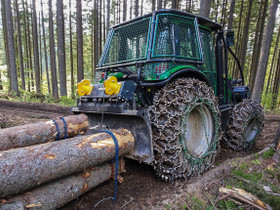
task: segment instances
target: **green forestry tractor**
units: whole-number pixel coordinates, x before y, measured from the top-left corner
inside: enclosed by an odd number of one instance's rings
[[[237,150],[249,150],[254,144],[262,129],[264,116],[262,108],[259,104],[249,98],[250,92],[248,86],[244,86],[244,77],[238,60],[230,48],[234,43],[234,31],[223,30],[221,25],[203,17],[175,10],[160,10],[114,26],[110,28],[101,57],[95,72],[94,85],[90,84],[89,80],[84,80],[78,84],[78,93],[77,106],[72,109],[73,113],[85,113],[89,118],[92,132],[108,129],[126,128],[133,133],[136,143],[134,152],[127,157],[153,165],[157,175],[167,182],[171,182],[178,178],[184,178],[202,173],[214,164],[215,158],[220,146],[220,139],[225,146]],[[232,78],[228,73],[228,53],[231,53],[239,68],[240,78]]]

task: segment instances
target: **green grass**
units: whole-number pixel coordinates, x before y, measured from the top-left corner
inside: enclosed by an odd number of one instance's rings
[[[274,193],[280,193],[279,183],[280,181],[280,169],[276,168],[272,170],[262,169],[267,167],[267,165],[262,165],[260,158],[254,160],[247,163],[240,164],[225,181],[226,185],[231,187],[240,188],[254,195],[262,201],[270,205],[274,209],[280,209],[280,197],[273,195],[269,194],[264,190],[263,186],[269,186]],[[226,209],[235,208],[231,206],[227,207],[226,205],[233,205],[230,203],[225,203],[221,202],[219,208]],[[271,158],[274,152],[269,150],[263,155],[264,160],[265,159]],[[276,181],[279,184],[272,184],[272,181]]]
[[[271,148],[269,150],[264,152],[263,154],[263,158],[266,159],[270,158],[274,155],[275,151]]]

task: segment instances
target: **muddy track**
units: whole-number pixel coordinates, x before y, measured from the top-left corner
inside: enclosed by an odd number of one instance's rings
[[[164,183],[160,179],[156,178],[152,167],[132,160],[126,160],[126,168],[127,172],[122,175],[124,178],[124,183],[118,185],[117,201],[106,200],[99,204],[96,209],[163,209],[168,203],[184,203],[188,192],[198,196],[204,192],[206,183],[211,183],[210,192],[217,190],[217,187],[222,184],[224,176],[229,172],[228,163],[233,158],[245,158],[263,149],[273,142],[277,130],[280,124],[280,115],[272,114],[265,115],[265,126],[259,140],[250,152],[237,152],[227,149],[222,149],[218,155],[216,160],[215,167],[206,172],[205,174],[185,180],[180,180],[173,184]],[[17,121],[13,125],[29,123],[52,118],[56,116],[62,116],[69,115],[69,108],[61,106],[48,104],[37,104],[17,102],[11,102],[0,100],[0,116],[10,117],[12,122]],[[104,198],[113,196],[114,186],[114,181],[106,182],[63,207],[60,209],[94,209],[94,205]]]
[[[11,127],[24,124],[31,123],[35,122],[39,120],[44,120],[51,119],[58,116],[65,116],[71,114],[71,112],[67,106],[63,106],[51,104],[39,103],[12,102],[10,101],[4,100],[0,100],[0,128]]]
[[[33,111],[37,112],[41,112],[45,113],[49,112],[50,113],[55,113],[64,114],[66,115],[70,113],[69,111],[69,107],[65,106],[58,105],[54,104],[38,103],[34,103],[18,102],[13,102],[5,100],[0,100],[0,108],[7,108],[23,110],[29,110],[29,112]]]

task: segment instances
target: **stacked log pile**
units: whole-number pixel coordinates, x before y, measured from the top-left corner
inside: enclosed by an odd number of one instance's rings
[[[88,121],[85,115],[72,116],[65,117],[65,121],[67,125],[67,135],[73,137],[68,139],[56,141],[58,132],[56,126],[52,121],[33,124],[6,129],[2,129],[0,135],[0,173],[0,204],[0,209],[23,209],[33,207],[39,207],[39,209],[54,209],[59,207],[96,186],[112,177],[112,173],[116,170],[114,165],[105,162],[111,160],[116,156],[114,139],[107,133],[75,136],[79,134],[85,133],[88,128]],[[130,131],[119,129],[112,132],[118,140],[119,150],[119,157],[133,151],[134,147],[134,139]],[[65,124],[56,120],[62,138],[64,137],[65,131]]]

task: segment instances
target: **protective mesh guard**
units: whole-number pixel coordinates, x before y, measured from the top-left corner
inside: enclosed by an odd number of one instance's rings
[[[156,63],[152,63],[146,64],[144,65],[142,71],[142,76],[143,76],[147,79],[151,79],[159,75],[164,73],[173,68],[180,65],[180,63],[168,62],[154,62]]]
[[[146,59],[147,55],[148,37],[149,34],[150,18],[146,18],[141,20],[140,20],[124,26],[119,27],[114,30],[114,33],[110,44],[109,49],[105,58],[104,63],[106,65],[125,62],[138,60],[142,59]]]
[[[193,18],[172,14],[161,14],[157,16],[157,23],[155,41],[153,49],[152,57],[177,57],[187,59],[200,59],[200,56],[198,44],[197,33],[195,27],[195,19]]]

